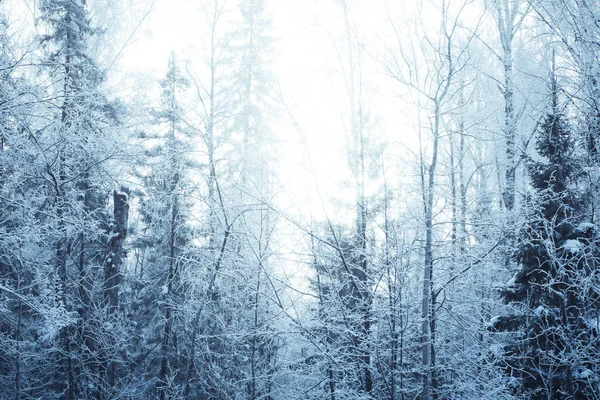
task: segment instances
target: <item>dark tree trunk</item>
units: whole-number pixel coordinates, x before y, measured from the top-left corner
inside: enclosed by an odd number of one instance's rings
[[[120,268],[122,264],[123,254],[123,244],[127,236],[129,209],[129,190],[123,187],[120,192],[116,191],[113,192],[113,220],[112,229],[108,231],[109,236],[107,246],[107,254],[104,261],[104,302],[108,312],[109,317],[117,313],[119,302]],[[106,374],[106,382],[109,388],[113,387],[115,383],[115,363],[110,359],[104,361],[103,368]]]

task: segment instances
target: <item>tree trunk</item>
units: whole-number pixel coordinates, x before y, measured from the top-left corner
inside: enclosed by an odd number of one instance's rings
[[[433,344],[432,340],[433,312],[433,293],[432,289],[433,285],[433,211],[434,195],[435,175],[437,163],[440,122],[440,107],[437,101],[434,108],[433,147],[432,159],[427,172],[427,186],[423,188],[424,192],[424,209],[426,234],[425,247],[423,288],[422,301],[422,336],[421,340],[422,348],[422,362],[424,370],[423,379],[423,400],[431,400],[433,391],[432,370],[432,352]]]
[[[506,185],[504,195],[504,203],[506,208],[509,213],[513,212],[515,204],[516,192],[516,142],[516,131],[514,109],[514,86],[512,66],[512,49],[510,43],[504,48],[504,71],[505,77],[503,94],[505,105],[505,113],[504,132],[506,143],[506,168],[505,173]]]
[[[107,254],[104,261],[104,302],[107,309],[109,318],[117,313],[119,302],[118,294],[120,283],[120,268],[122,264],[123,254],[123,244],[127,236],[129,209],[129,190],[123,187],[120,192],[116,191],[113,192],[113,228],[108,232],[109,236],[107,246]],[[106,382],[109,388],[113,387],[115,383],[115,363],[109,359],[104,362],[104,370],[106,374]]]
[[[169,266],[166,284],[166,292],[164,296],[165,308],[165,319],[161,350],[162,355],[160,372],[158,382],[161,400],[165,400],[166,396],[166,387],[169,361],[168,356],[169,345],[171,341],[172,333],[172,311],[171,296],[175,275],[175,265],[177,233],[178,228],[177,224],[178,212],[178,196],[172,193],[171,217],[169,243]]]

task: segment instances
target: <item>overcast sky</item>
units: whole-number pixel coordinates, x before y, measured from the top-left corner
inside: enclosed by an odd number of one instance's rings
[[[344,34],[340,9],[334,1],[324,0],[279,0],[270,2],[269,6],[273,20],[272,36],[275,50],[273,68],[282,90],[283,98],[290,113],[284,108],[274,122],[281,166],[277,175],[286,188],[287,201],[304,208],[307,204],[303,196],[310,194],[313,213],[321,215],[322,211],[313,186],[315,182],[322,188],[334,189],[335,197],[351,199],[354,193],[344,194],[343,179],[348,178],[348,169],[344,151],[347,127],[344,114],[348,105],[339,71],[339,62],[332,42]],[[147,73],[158,79],[164,71],[168,55],[173,49],[182,57],[193,57],[194,51],[203,45],[202,37],[203,31],[198,2],[194,0],[157,0],[156,4],[136,42],[130,46],[122,62],[126,71]],[[381,90],[372,86],[369,101],[378,106],[377,115],[395,108],[391,99],[384,100],[387,110],[382,107]],[[376,23],[368,21],[381,15],[374,2],[370,2],[369,10],[361,24],[374,27]],[[379,33],[374,30],[363,34],[365,40],[373,40]],[[374,75],[377,71],[372,67],[374,60],[367,60],[367,74]],[[236,12],[236,1],[230,1],[231,12]],[[292,117],[299,125],[291,124]],[[383,95],[391,97],[389,91]]]

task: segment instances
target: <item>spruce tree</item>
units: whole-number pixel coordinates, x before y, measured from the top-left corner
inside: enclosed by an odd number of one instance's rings
[[[318,371],[328,398],[346,399],[373,396],[367,389],[366,377],[364,371],[368,365],[364,357],[369,347],[374,345],[368,339],[368,333],[364,331],[365,297],[363,287],[367,279],[361,267],[365,257],[359,241],[347,227],[339,226],[319,227],[320,240],[312,242],[312,267],[314,271],[314,277],[310,282],[318,302],[313,311],[314,317],[312,329],[306,332],[316,344],[319,354],[310,355],[306,363],[312,366],[313,371]]]
[[[170,55],[166,76],[160,82],[161,90],[160,105],[152,111],[153,118],[152,123],[157,127],[154,134],[147,134],[148,157],[144,166],[143,187],[144,194],[141,200],[140,211],[145,228],[145,234],[139,237],[138,245],[144,248],[143,268],[137,278],[139,291],[132,310],[138,319],[136,339],[142,347],[133,349],[149,362],[145,365],[146,380],[151,383],[143,389],[146,397],[154,396],[161,399],[177,397],[178,393],[184,389],[181,379],[185,374],[186,361],[182,355],[187,326],[182,325],[184,301],[182,274],[185,270],[186,253],[189,249],[191,229],[189,225],[192,183],[189,176],[192,163],[189,153],[191,148],[189,133],[185,128],[180,100],[188,84],[179,67],[174,53]]]
[[[527,159],[527,171],[531,182],[532,192],[526,200],[527,220],[521,232],[515,255],[519,269],[500,294],[505,303],[511,306],[512,313],[495,319],[492,324],[498,331],[508,333],[508,342],[504,347],[504,363],[507,373],[518,380],[515,390],[531,399],[588,399],[598,388],[589,351],[598,347],[596,332],[589,326],[586,318],[589,306],[598,299],[592,291],[582,290],[585,277],[597,268],[593,224],[586,223],[582,196],[579,191],[578,180],[582,172],[578,166],[575,138],[558,103],[558,88],[553,78],[551,108],[541,123],[535,140],[539,160]]]
[[[115,179],[108,172],[111,159],[122,151],[120,136],[116,129],[118,109],[102,92],[105,75],[97,66],[88,48],[88,40],[100,31],[92,26],[84,0],[39,0],[40,19],[48,32],[40,38],[47,52],[44,71],[54,84],[49,88],[47,114],[52,123],[40,130],[40,147],[44,148],[43,159],[47,161],[40,173],[48,184],[48,202],[43,214],[53,216],[44,220],[47,241],[53,254],[55,296],[63,311],[68,317],[67,322],[56,327],[59,332],[54,353],[56,365],[52,387],[56,397],[69,399],[82,398],[114,398],[114,372],[109,362],[120,354],[124,337],[117,324],[117,317],[112,310],[117,307],[118,275],[112,258],[120,258],[118,254],[109,255],[109,234],[112,230],[113,217],[108,207],[110,189]]]
[[[236,94],[232,97],[234,110],[232,132],[236,153],[230,156],[238,162],[235,171],[239,195],[237,199],[233,198],[233,216],[228,218],[236,221],[232,228],[231,244],[236,250],[230,266],[232,275],[238,277],[225,283],[232,291],[223,295],[228,297],[231,306],[238,311],[232,319],[228,310],[224,312],[226,324],[223,329],[226,333],[237,332],[241,338],[222,344],[228,366],[220,371],[218,379],[220,388],[230,388],[227,397],[244,397],[249,399],[270,398],[275,392],[279,370],[278,353],[281,341],[274,326],[276,313],[270,296],[277,297],[269,277],[272,273],[273,235],[277,220],[270,205],[274,203],[272,153],[273,134],[269,122],[272,115],[273,77],[270,66],[271,44],[270,30],[272,24],[267,0],[251,0],[237,2],[241,19],[232,47],[235,51],[233,85]]]

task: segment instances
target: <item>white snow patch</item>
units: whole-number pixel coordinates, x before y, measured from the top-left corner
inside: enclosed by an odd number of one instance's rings
[[[585,231],[589,229],[594,229],[595,225],[592,223],[586,222],[582,222],[584,223],[580,223],[577,228],[580,231]]]
[[[577,371],[573,374],[575,378],[580,379],[586,379],[591,377],[593,373],[592,372],[592,371],[586,368],[581,371]]]
[[[489,349],[492,353],[496,355],[500,355],[503,354],[504,350],[503,346],[501,344],[495,343],[496,344],[491,344],[489,347]]]
[[[120,191],[119,191],[116,193],[120,196],[123,196],[127,202],[129,200],[129,196],[126,192]]]
[[[487,326],[492,327],[500,320],[500,316],[495,316],[491,318],[487,324]]]
[[[541,305],[534,310],[534,313],[539,316],[546,315],[547,313],[547,311],[545,307]]]
[[[566,240],[562,247],[564,249],[569,252],[573,254],[577,253],[582,249],[583,245],[582,243],[575,239],[568,239],[570,240]]]
[[[111,231],[108,236],[108,240],[109,242],[113,240],[115,238],[119,238],[120,234],[121,233],[117,232]]]
[[[511,279],[506,282],[506,286],[511,287],[517,286],[516,285],[516,280],[518,272],[514,274]]]

